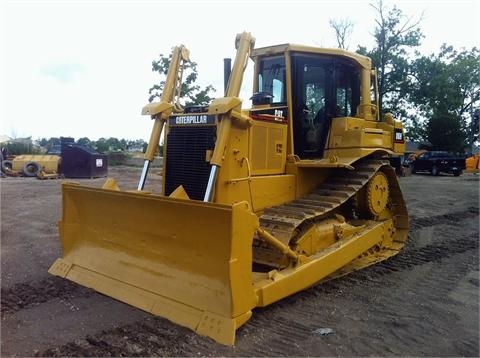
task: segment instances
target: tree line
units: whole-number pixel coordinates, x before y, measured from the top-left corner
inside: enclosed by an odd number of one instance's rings
[[[148,143],[141,139],[132,140],[128,139],[119,139],[114,137],[104,138],[103,137],[96,140],[91,140],[87,137],[81,137],[74,142],[79,144],[102,153],[127,152],[140,152],[144,153],[147,147]],[[61,145],[61,138],[56,137],[46,138],[42,138],[34,141],[30,136],[29,138],[18,139],[2,144],[2,147],[5,147],[7,152],[12,155],[27,154],[41,154],[49,151],[54,146]]]
[[[477,47],[456,49],[448,44],[443,44],[437,53],[421,54],[418,50],[425,35],[421,32],[422,14],[415,18],[408,17],[396,6],[388,7],[383,0],[379,0],[370,4],[376,13],[373,23],[373,32],[374,45],[370,48],[359,45],[355,52],[370,57],[377,71],[378,79],[379,99],[377,104],[381,113],[391,112],[398,119],[404,123],[407,140],[428,143],[433,150],[446,150],[454,152],[471,152],[474,144],[478,144],[479,136],[480,92],[480,51]],[[182,85],[183,100],[185,105],[206,105],[212,100],[215,90],[211,85],[203,88],[195,84],[197,78],[196,63],[191,61],[186,69],[186,79]],[[330,24],[340,48],[348,50],[348,41],[355,25],[348,19],[331,19]],[[166,76],[171,57],[160,54],[159,59],[152,62],[152,70]],[[160,96],[165,82],[161,81],[149,89],[150,102]]]
[[[127,139],[120,139],[113,137],[106,138],[102,137],[97,140],[91,140],[87,137],[82,137],[74,141],[78,144],[88,147],[97,151],[101,153],[114,152],[126,151],[145,152],[146,148],[148,144],[142,139],[131,140]],[[42,138],[39,142],[40,145],[49,148],[54,145],[60,145],[62,139],[58,138]]]

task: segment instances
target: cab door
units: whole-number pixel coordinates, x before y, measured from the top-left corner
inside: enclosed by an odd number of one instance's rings
[[[292,54],[292,85],[294,145],[294,153],[302,159],[319,159],[323,157],[332,120],[337,117],[355,116],[357,108],[360,102],[360,72],[356,65],[344,58],[315,54]]]
[[[322,158],[331,117],[333,101],[333,59],[314,55],[292,55],[293,71],[292,70],[293,95],[293,113],[294,143],[294,152],[302,159]]]

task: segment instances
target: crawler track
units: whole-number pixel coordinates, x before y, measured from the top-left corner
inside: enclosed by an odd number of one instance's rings
[[[335,174],[326,180],[321,186],[310,193],[306,196],[288,203],[266,209],[264,213],[260,218],[260,223],[261,227],[269,232],[274,236],[285,244],[289,244],[299,230],[310,221],[323,219],[337,210],[360,190],[382,166],[388,165],[388,162],[375,160],[369,160],[358,163],[353,171],[345,170],[337,170]]]
[[[260,225],[262,229],[268,232],[287,246],[293,247],[296,241],[307,228],[313,224],[333,216],[337,213],[352,213],[352,205],[356,205],[353,199],[379,170],[383,170],[388,177],[391,197],[390,208],[392,216],[399,215],[407,218],[407,213],[405,205],[395,174],[388,161],[368,159],[355,163],[354,170],[338,169],[317,188],[307,195],[299,199],[277,206],[266,209],[260,219]],[[282,267],[282,262],[277,251],[259,238],[254,238],[254,261],[276,267]],[[385,257],[391,256],[401,248],[407,237],[406,230],[401,234],[397,234],[395,238],[399,242],[390,248],[390,253],[385,255]],[[275,257],[279,264],[275,264],[275,259],[267,262],[260,257]]]

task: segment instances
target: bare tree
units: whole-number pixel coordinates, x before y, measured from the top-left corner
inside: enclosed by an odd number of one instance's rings
[[[336,41],[337,39],[338,48],[347,50],[348,48],[347,42],[348,38],[353,32],[353,23],[348,19],[340,19],[338,20],[334,19],[330,19],[329,23],[331,27],[335,31]]]

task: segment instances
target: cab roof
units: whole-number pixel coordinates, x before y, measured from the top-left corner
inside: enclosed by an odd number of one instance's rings
[[[259,48],[255,48],[251,53],[251,58],[254,59],[258,57],[264,56],[279,55],[283,54],[287,52],[296,52],[316,54],[321,54],[330,55],[348,58],[353,60],[360,64],[363,68],[369,70],[372,68],[371,59],[365,56],[355,53],[341,49],[335,48],[323,48],[303,45],[291,44],[280,44],[282,45],[277,45]]]

